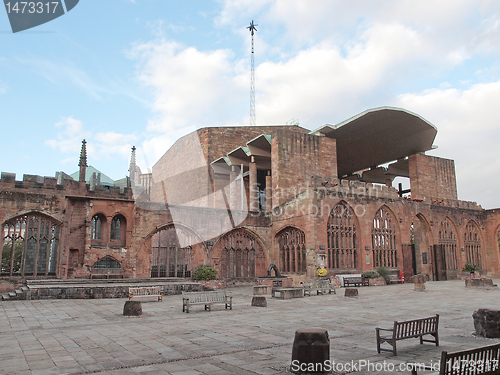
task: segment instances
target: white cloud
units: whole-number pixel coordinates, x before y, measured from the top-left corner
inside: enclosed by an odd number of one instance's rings
[[[148,131],[165,132],[184,127],[196,125],[200,127],[222,122],[235,104],[234,97],[240,94],[238,85],[234,81],[237,74],[235,66],[232,62],[232,53],[228,50],[221,49],[207,52],[200,51],[193,47],[185,47],[176,42],[172,42],[161,39],[153,42],[138,44],[132,49],[131,56],[138,60],[139,79],[146,86],[150,87],[154,91],[155,97],[153,108],[155,116],[148,124]]]
[[[130,157],[132,144],[137,141],[137,136],[130,134],[122,134],[114,132],[102,132],[96,134],[92,139],[95,146],[96,157],[101,158],[106,157],[111,155],[114,156],[118,155],[125,159]]]
[[[80,150],[82,140],[90,137],[91,133],[83,128],[82,122],[71,117],[65,117],[55,124],[55,127],[61,129],[57,135],[57,139],[47,140],[45,144],[64,153],[73,153],[77,150]]]
[[[85,129],[82,121],[69,117],[63,117],[55,126],[59,131],[55,139],[45,141],[46,145],[58,150],[64,154],[71,154],[75,156],[60,160],[62,164],[71,163],[76,164],[74,161],[78,159],[83,139],[87,141],[86,145],[88,158],[95,161],[117,157],[122,160],[129,160],[132,146],[137,140],[137,136],[130,134],[122,134],[114,132],[99,132],[95,134]]]
[[[400,106],[419,114],[437,126],[438,132],[435,143],[439,148],[430,154],[445,158],[454,159],[457,177],[457,186],[460,199],[476,201],[487,208],[499,207],[497,188],[500,184],[500,176],[496,173],[500,168],[500,156],[498,142],[500,138],[500,116],[497,109],[500,92],[500,81],[491,83],[475,85],[466,90],[448,89],[434,89],[415,94],[405,94],[398,97]]]

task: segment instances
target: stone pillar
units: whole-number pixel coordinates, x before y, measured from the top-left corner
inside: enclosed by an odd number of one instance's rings
[[[266,212],[270,212],[272,209],[272,182],[271,171],[268,171],[268,173],[266,177]]]
[[[233,210],[237,208],[238,187],[237,181],[236,179],[237,175],[236,172],[236,168],[233,164],[233,166],[231,166],[230,179],[230,206]]]
[[[249,211],[259,211],[258,193],[257,176],[257,168],[256,164],[254,160],[254,156],[251,156],[251,160],[249,164]]]
[[[260,307],[267,307],[267,301],[265,296],[253,296],[252,299],[251,306]]]
[[[500,310],[479,309],[473,313],[473,318],[476,335],[488,338],[500,338]]]
[[[142,305],[140,301],[137,301],[130,300],[126,301],[124,306],[123,313],[124,316],[141,316],[142,314]]]
[[[357,297],[359,295],[358,290],[357,288],[346,288],[345,291],[345,297]]]
[[[414,283],[414,289],[415,291],[424,292],[426,291],[425,285],[426,279],[427,281],[427,276],[423,274],[418,274],[413,276],[409,279]]]
[[[304,373],[301,369],[315,368],[314,373],[328,373],[327,366],[330,365],[330,344],[328,331],[323,329],[304,329],[295,331],[295,337],[292,349],[292,354],[291,373]]]

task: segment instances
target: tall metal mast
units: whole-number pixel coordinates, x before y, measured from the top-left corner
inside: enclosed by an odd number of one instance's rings
[[[252,20],[249,27],[246,28],[250,30],[252,39],[251,60],[251,75],[250,98],[250,125],[254,126],[256,125],[255,102],[255,82],[254,59],[254,34],[256,30],[257,32],[256,26],[259,26],[253,23],[255,22]]]

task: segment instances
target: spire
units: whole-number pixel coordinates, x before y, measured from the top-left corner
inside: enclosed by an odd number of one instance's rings
[[[80,156],[80,160],[78,166],[80,167],[79,174],[79,181],[81,182],[85,182],[86,173],[87,161],[86,141],[85,138],[82,142],[82,146]]]
[[[129,169],[129,175],[131,184],[133,187],[136,183],[136,148],[134,145],[132,148],[131,159]]]

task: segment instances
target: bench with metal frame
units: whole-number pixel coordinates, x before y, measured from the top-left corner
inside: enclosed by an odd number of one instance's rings
[[[401,322],[395,321],[392,329],[376,328],[377,348],[377,352],[386,351],[392,352],[395,356],[397,355],[396,342],[400,340],[412,338],[420,338],[420,345],[424,342],[431,342],[439,346],[438,328],[439,320],[439,314],[431,317],[406,321]],[[387,343],[392,346],[392,349],[381,348],[381,343]],[[381,331],[387,331],[392,333],[386,336],[381,334]],[[435,339],[424,339],[423,335],[430,335]]]

